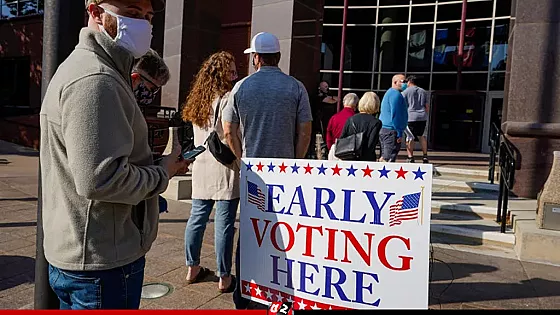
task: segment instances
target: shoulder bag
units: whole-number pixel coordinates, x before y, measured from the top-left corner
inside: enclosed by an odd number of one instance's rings
[[[219,112],[221,108],[221,98],[220,98],[216,107],[214,118],[214,130],[210,134],[204,143],[207,144],[208,149],[217,161],[225,165],[229,165],[233,163],[237,158],[230,148],[221,141],[219,136],[216,130],[216,124],[217,126]]]
[[[334,156],[342,160],[357,160],[361,157],[363,137],[363,132],[358,133],[353,119],[349,118],[350,122],[346,122],[352,124],[353,132],[354,133],[349,136],[342,138],[336,140],[336,144]]]

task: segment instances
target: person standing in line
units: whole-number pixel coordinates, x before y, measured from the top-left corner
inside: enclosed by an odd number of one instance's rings
[[[376,149],[379,138],[379,132],[381,128],[381,121],[374,116],[379,113],[380,107],[380,100],[376,93],[372,92],[366,92],[359,101],[358,107],[359,113],[349,118],[345,124],[340,138],[344,138],[358,133],[363,132],[362,148],[361,149],[360,161],[377,162]]]
[[[336,140],[340,138],[343,129],[347,120],[354,115],[355,115],[357,106],[359,101],[359,97],[354,93],[348,93],[343,99],[343,109],[332,117],[329,121],[326,134],[326,139],[328,150],[331,151],[333,145],[335,144]]]
[[[169,69],[163,60],[155,50],[151,49],[145,55],[136,60],[131,73],[132,86],[138,105],[143,106],[151,105],[157,95],[163,86],[166,85],[170,78],[170,74]]]
[[[302,83],[296,79],[282,72],[278,65],[281,57],[279,41],[275,35],[264,32],[255,35],[251,42],[251,47],[245,50],[245,54],[252,54],[251,59],[256,72],[240,81],[234,86],[223,114],[224,132],[229,146],[238,158],[247,157],[301,159],[305,157],[310,142],[312,125],[312,116],[308,93]],[[250,301],[241,297],[240,277],[237,277],[236,286],[233,297],[237,309],[246,309]],[[239,258],[240,254],[238,241],[236,253],[236,275],[239,275]],[[237,136],[241,130],[241,139]]]
[[[151,22],[155,9],[152,4],[164,5],[163,1],[85,0],[89,25],[81,30],[78,45],[65,61],[59,66],[46,91],[40,114],[41,142],[40,151],[42,188],[42,211],[45,257],[49,264],[49,283],[59,300],[61,309],[139,309],[144,273],[145,257],[157,235],[159,215],[158,195],[165,191],[171,176],[186,172],[189,162],[179,158],[182,149],[178,146],[156,166],[148,142],[148,128],[133,93],[131,75],[134,59],[142,57],[149,51],[152,27]]]
[[[406,137],[407,154],[408,154],[407,162],[414,163],[414,142],[419,141],[420,142],[423,154],[423,163],[429,163],[428,156],[427,137],[427,125],[430,101],[428,92],[416,85],[416,77],[412,75],[407,78],[407,88],[402,93],[408,104],[408,125],[405,131]]]
[[[319,85],[318,91],[317,104],[317,120],[316,124],[320,126],[319,127],[324,138],[326,138],[326,132],[329,121],[337,112],[337,107],[338,97],[332,95],[330,90],[329,85],[326,81],[322,81]]]
[[[380,132],[381,155],[380,162],[395,162],[401,147],[403,133],[406,128],[408,120],[408,106],[401,92],[407,89],[407,83],[404,74],[398,74],[392,77],[392,87],[385,93],[381,106],[381,110],[379,118],[382,123],[382,128]]]
[[[185,229],[185,252],[188,269],[186,279],[188,284],[198,282],[205,278],[211,272],[207,268],[199,266],[203,237],[212,209],[216,204],[215,217],[215,246],[217,265],[217,275],[219,279],[218,290],[223,293],[232,292],[235,285],[235,277],[231,275],[233,248],[234,226],[239,200],[239,169],[237,161],[230,165],[225,165],[221,163],[207,150],[197,157],[193,164],[192,177],[193,182],[191,214]],[[183,119],[193,124],[195,146],[203,145],[214,130],[221,140],[225,141],[222,123],[223,110],[232,87],[232,82],[237,79],[237,74],[234,56],[227,52],[219,52],[210,56],[204,63],[196,76],[182,113]]]

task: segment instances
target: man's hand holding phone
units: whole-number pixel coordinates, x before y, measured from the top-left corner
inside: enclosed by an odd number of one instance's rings
[[[189,165],[194,161],[192,160],[186,160],[182,158],[181,153],[182,151],[180,146],[176,146],[170,154],[162,158],[161,164],[166,170],[170,178],[174,176],[179,175],[185,174],[188,170]]]

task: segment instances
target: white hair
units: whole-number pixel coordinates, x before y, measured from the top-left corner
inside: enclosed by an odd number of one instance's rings
[[[345,96],[343,99],[343,105],[349,107],[347,106],[355,107],[357,106],[359,101],[359,97],[354,93],[350,93],[346,95]]]

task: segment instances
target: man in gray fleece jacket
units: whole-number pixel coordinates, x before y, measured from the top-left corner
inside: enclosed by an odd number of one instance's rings
[[[155,166],[148,142],[148,127],[137,104],[131,85],[131,72],[134,60],[148,51],[151,39],[151,19],[155,11],[150,0],[86,0],[89,17],[88,27],[81,30],[79,43],[69,57],[61,64],[49,85],[43,101],[40,118],[41,130],[40,156],[41,160],[44,243],[45,256],[49,264],[49,282],[60,301],[61,309],[135,309],[139,308],[146,253],[156,238],[159,218],[158,195],[166,190],[169,178],[187,169],[188,162],[179,159],[180,147]]]

